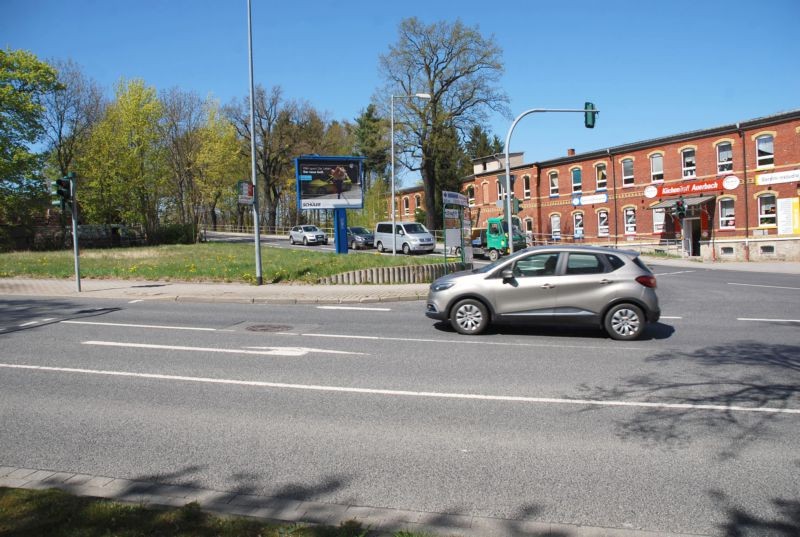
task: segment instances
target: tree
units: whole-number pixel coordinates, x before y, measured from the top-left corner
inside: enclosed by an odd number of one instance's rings
[[[465,151],[470,159],[475,159],[499,154],[503,152],[503,144],[495,134],[490,141],[488,132],[480,125],[474,125],[469,131],[467,138],[464,144]]]
[[[452,128],[461,135],[474,125],[484,123],[489,109],[506,113],[507,96],[495,86],[503,71],[501,52],[493,37],[484,38],[476,28],[468,28],[459,21],[452,23],[441,22],[426,26],[416,18],[402,20],[399,29],[399,39],[380,60],[380,69],[387,83],[382,95],[412,95],[419,92],[431,94],[431,100],[401,99],[396,101],[396,129],[402,156],[401,163],[410,169],[419,171],[423,181],[428,228],[441,228],[441,212],[434,210],[440,193],[437,189],[435,150],[440,133]]]
[[[100,119],[105,105],[101,88],[93,81],[85,76],[78,65],[71,61],[55,60],[51,62],[57,72],[58,88],[46,94],[43,99],[45,110],[43,117],[44,132],[48,145],[50,162],[60,178],[72,171],[73,163],[88,139],[92,128]]]
[[[123,81],[117,85],[115,100],[107,108],[103,118],[94,129],[87,145],[86,155],[80,162],[78,173],[81,190],[81,206],[89,220],[105,224],[118,223],[134,223],[143,225],[147,235],[151,236],[158,226],[160,208],[165,196],[167,168],[160,127],[163,116],[163,106],[157,97],[155,89],[146,86],[142,80]]]
[[[385,120],[378,116],[376,104],[370,104],[356,120],[355,137],[355,154],[364,157],[364,174],[367,182],[364,186],[365,190],[369,190],[372,177],[376,174],[386,177],[386,172],[389,162],[388,156],[390,148],[388,137],[388,127]]]
[[[36,208],[46,201],[49,190],[48,185],[40,176],[41,159],[29,148],[43,135],[42,118],[45,110],[42,101],[44,96],[58,87],[55,70],[29,52],[20,50],[0,49],[0,220],[7,222],[20,222],[29,220]]]

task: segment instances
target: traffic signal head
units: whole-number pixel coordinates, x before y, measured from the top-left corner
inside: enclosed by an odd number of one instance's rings
[[[684,200],[680,199],[676,201],[676,205],[675,207],[677,216],[681,218],[685,217],[686,211],[686,206]]]
[[[67,202],[71,200],[72,196],[72,188],[71,179],[64,177],[55,181],[56,187],[56,194],[60,197],[62,201]]]
[[[586,102],[584,107],[585,113],[585,128],[594,128],[597,114],[600,114],[596,110],[596,108],[594,104],[590,102]]]
[[[512,198],[512,213],[514,214],[518,214],[521,210],[521,202],[522,201],[517,198]]]

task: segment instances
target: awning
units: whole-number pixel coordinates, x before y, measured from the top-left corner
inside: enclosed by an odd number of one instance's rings
[[[682,198],[687,208],[705,203],[706,202],[715,198],[713,195],[702,196],[689,198]],[[652,206],[648,207],[648,209],[671,209],[675,207],[678,197],[660,202]]]

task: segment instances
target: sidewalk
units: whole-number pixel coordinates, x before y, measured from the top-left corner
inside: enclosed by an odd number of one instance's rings
[[[429,284],[321,285],[266,284],[261,286],[238,283],[199,283],[166,281],[81,279],[82,292],[77,293],[75,279],[0,279],[0,295],[15,295],[169,301],[188,302],[216,302],[268,304],[348,304],[426,300]],[[706,263],[688,260],[654,258],[643,256],[644,261],[658,274],[660,267],[682,268],[689,270],[717,270],[788,274],[800,275],[800,262],[728,262]]]

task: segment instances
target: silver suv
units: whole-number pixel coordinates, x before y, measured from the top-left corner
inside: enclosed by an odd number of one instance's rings
[[[602,326],[613,339],[632,340],[640,336],[648,322],[656,322],[660,316],[655,276],[639,258],[637,252],[598,247],[558,245],[533,247],[520,251],[509,257],[472,271],[455,273],[437,279],[430,285],[426,315],[437,320],[449,320],[454,329],[462,334],[472,335],[482,333],[491,322],[518,322],[567,325],[580,324]]]
[[[291,244],[302,243],[303,245],[314,244],[328,244],[328,238],[326,233],[314,225],[294,226],[289,233],[289,239]]]

